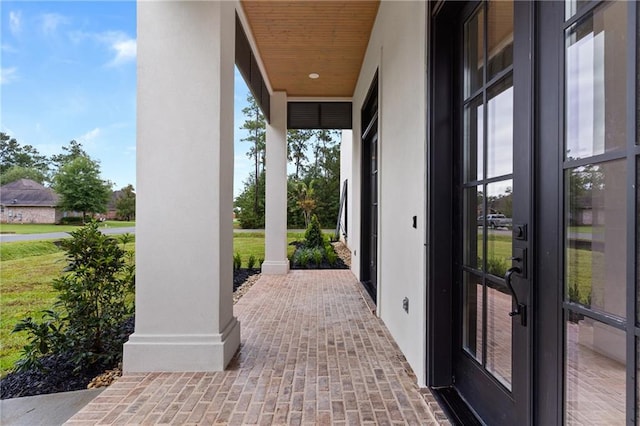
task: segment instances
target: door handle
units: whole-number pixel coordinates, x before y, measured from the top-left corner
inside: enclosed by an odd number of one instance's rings
[[[517,295],[515,291],[511,282],[512,276],[514,274],[520,274],[523,272],[519,267],[515,266],[507,270],[504,278],[507,286],[510,292],[516,307],[515,310],[510,312],[509,315],[511,317],[516,316],[520,316],[521,324],[523,326],[527,326],[526,305],[519,303]]]

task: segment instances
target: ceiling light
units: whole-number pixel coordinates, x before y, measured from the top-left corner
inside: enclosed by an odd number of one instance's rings
[[[319,74],[314,72],[315,73],[310,73],[309,76],[310,79],[317,79],[321,76]]]

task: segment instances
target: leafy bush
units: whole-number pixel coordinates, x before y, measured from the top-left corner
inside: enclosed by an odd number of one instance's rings
[[[311,259],[311,250],[307,248],[301,247],[294,253],[293,263],[300,266],[305,268],[308,267],[309,263]]]
[[[241,256],[237,251],[233,257],[233,267],[234,271],[240,270],[242,262],[241,257]]]
[[[248,259],[247,264],[247,268],[250,269],[254,269],[255,264],[256,260],[255,256],[252,254],[251,254]]]
[[[509,265],[507,261],[503,259],[495,257],[489,257],[487,260],[487,268],[488,272],[492,274],[500,277],[504,277],[509,267]]]
[[[336,264],[337,260],[337,255],[334,250],[332,246],[330,249],[326,249],[325,251],[327,259],[327,261],[329,264],[329,265],[333,267]]]
[[[135,270],[133,263],[133,253],[128,253],[120,247],[115,239],[101,233],[96,222],[92,222],[71,233],[71,238],[62,240],[60,244],[66,252],[67,267],[63,270],[65,274],[53,281],[53,286],[59,293],[54,310],[44,311],[43,322],[38,323],[29,318],[20,321],[14,328],[14,332],[26,331],[29,335],[29,344],[24,348],[23,359],[18,362],[18,369],[37,365],[39,356],[70,351],[72,360],[78,369],[87,365],[98,364],[112,365],[121,358],[121,346],[116,330],[133,312],[132,294],[134,290]],[[122,241],[129,241],[131,236],[123,236]]]
[[[311,254],[313,260],[316,265],[320,265],[322,262],[324,258],[324,248],[320,247],[315,247],[317,248],[312,249]]]
[[[320,226],[320,224],[316,215],[313,215],[305,233],[305,247],[309,248],[322,247],[324,246],[324,242]]]

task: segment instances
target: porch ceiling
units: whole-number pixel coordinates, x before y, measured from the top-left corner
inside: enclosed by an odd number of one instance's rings
[[[301,97],[352,97],[375,18],[378,10],[379,0],[369,1],[263,1],[241,0],[241,4],[250,26],[261,58],[273,90],[287,92],[288,96]],[[315,79],[308,78],[310,73],[319,73],[319,78]]]

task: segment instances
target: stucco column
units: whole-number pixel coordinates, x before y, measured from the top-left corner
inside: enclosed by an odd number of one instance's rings
[[[238,349],[240,341],[240,325],[233,315],[232,292],[232,260],[233,232],[232,228],[234,39],[235,35],[234,2],[139,1],[137,5],[137,59],[138,63],[137,120],[136,320],[134,333],[124,347],[124,370],[128,372],[159,371],[222,371]]]
[[[285,92],[275,92],[271,95],[270,112],[270,121],[266,128],[266,171],[265,194],[265,259],[262,265],[262,274],[286,274],[289,269],[289,262],[287,258],[287,97]]]

